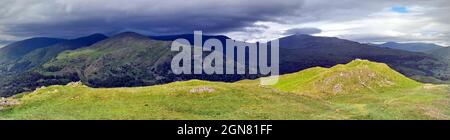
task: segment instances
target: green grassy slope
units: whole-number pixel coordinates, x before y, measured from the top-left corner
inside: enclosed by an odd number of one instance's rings
[[[337,65],[328,69],[319,67],[312,68],[292,74],[282,75],[280,81],[276,85],[272,86],[283,91],[306,94],[315,94],[332,95],[345,93],[379,91],[386,89],[415,87],[419,85],[419,83],[412,80],[393,70],[385,64],[381,63],[372,62],[365,60],[360,60],[358,59],[344,65]]]
[[[442,85],[424,85],[410,80],[378,63],[358,60],[346,65],[337,66],[329,69],[321,68],[314,68],[281,77],[279,84],[273,87],[259,86],[259,80],[245,80],[233,83],[211,82],[195,80],[146,87],[124,88],[90,88],[77,83],[61,86],[53,86],[40,88],[31,93],[21,95],[7,99],[7,103],[16,103],[12,105],[3,105],[0,114],[0,119],[264,119],[397,119],[450,119],[450,91],[448,86]],[[349,73],[361,70],[373,70],[365,73],[360,73],[340,78],[332,83],[343,82],[343,92],[338,92],[334,94],[320,94],[320,96],[313,92],[300,92],[304,91],[322,91],[314,88],[329,88],[312,84],[339,74],[341,69],[346,69]],[[376,74],[375,78],[365,82],[373,88],[371,90],[359,89],[348,89],[360,86],[354,82],[355,78],[372,72]],[[382,80],[388,80],[393,83],[378,87],[374,85],[386,82]]]

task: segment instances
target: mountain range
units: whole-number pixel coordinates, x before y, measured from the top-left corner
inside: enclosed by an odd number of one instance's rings
[[[0,79],[0,96],[11,96],[21,92],[30,91],[42,86],[66,84],[75,81],[80,81],[84,84],[91,87],[126,87],[152,85],[194,79],[230,82],[245,79],[255,79],[262,75],[180,75],[173,74],[170,69],[171,58],[177,53],[170,50],[171,41],[178,38],[184,38],[192,42],[193,38],[192,34],[164,36],[148,36],[130,32],[126,32],[109,37],[99,34],[92,35],[75,39],[35,38],[17,42],[0,49],[0,75],[5,78]],[[392,68],[409,77],[422,82],[444,83],[450,81],[450,62],[436,56],[423,53],[378,47],[347,40],[331,37],[321,37],[306,35],[294,35],[280,38],[280,70],[281,74],[291,73],[317,66],[326,67],[331,67],[337,64],[343,64],[359,58],[388,64]],[[229,37],[223,36],[214,36],[204,35],[204,41],[208,38],[216,38],[223,42]]]
[[[376,46],[389,48],[396,49],[409,51],[418,52],[425,52],[441,48],[443,47],[432,43],[405,43],[389,42],[385,42],[387,43],[380,44]]]

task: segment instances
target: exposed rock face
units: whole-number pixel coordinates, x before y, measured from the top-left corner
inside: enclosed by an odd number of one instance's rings
[[[193,88],[188,92],[191,93],[214,93],[215,91],[215,89],[209,87],[204,86],[200,87]]]
[[[17,101],[18,100],[3,98],[4,97],[0,98],[0,111],[2,110],[6,107],[17,105],[20,103]]]
[[[66,86],[73,87],[81,87],[86,86],[80,81],[76,82],[71,82],[67,84],[66,85]]]

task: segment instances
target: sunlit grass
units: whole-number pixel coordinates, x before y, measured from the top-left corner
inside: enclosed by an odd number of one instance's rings
[[[297,73],[282,76],[279,84],[272,87],[260,86],[258,80],[245,80],[234,83],[211,82],[196,80],[144,87],[124,88],[92,88],[76,83],[63,86],[51,86],[38,89],[32,93],[22,94],[9,99],[18,101],[20,104],[11,107],[7,107],[0,111],[0,119],[127,119],[155,119],[160,120],[171,119],[232,119],[280,120],[291,119],[298,120],[321,119],[450,119],[450,112],[450,88],[446,85],[438,85],[420,84],[386,69],[377,69],[376,73],[382,71],[384,75],[379,77],[373,77],[373,80],[386,80],[384,76],[390,76],[389,81],[395,83],[381,86],[376,82],[368,83],[372,90],[363,89],[347,89],[336,94],[317,93],[313,92],[321,91],[313,88],[327,88],[309,83],[319,81],[331,77],[330,73],[339,74],[341,69],[348,71],[359,70],[360,66],[351,64],[330,69],[320,68],[314,68]],[[341,81],[353,88],[360,88],[355,81]],[[379,68],[379,64],[374,64],[374,69]],[[368,74],[363,72],[357,74]]]

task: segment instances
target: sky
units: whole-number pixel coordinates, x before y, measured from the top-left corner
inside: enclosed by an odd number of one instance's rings
[[[50,0],[0,0],[0,46],[15,41],[33,37],[53,37],[72,38],[97,33],[112,35],[126,31],[133,31],[148,35],[164,35],[184,33],[191,33],[195,30],[200,30],[207,34],[222,34],[238,40],[253,42],[258,41],[266,41],[293,34],[309,34],[319,36],[326,36],[337,37],[365,43],[381,43],[390,41],[401,42],[419,42],[434,43],[446,46],[450,45],[450,0],[338,0],[251,0],[155,0]]]

